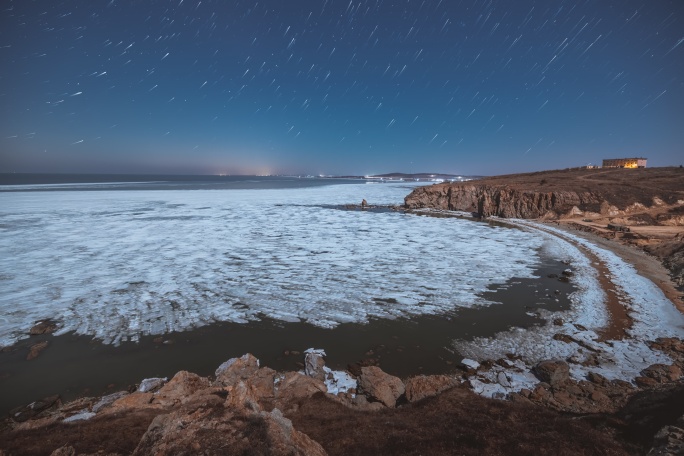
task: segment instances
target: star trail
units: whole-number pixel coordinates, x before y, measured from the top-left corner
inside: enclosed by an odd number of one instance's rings
[[[684,4],[680,0],[521,1],[487,0],[369,0],[237,1],[195,0],[101,1],[7,0],[2,3],[0,30],[0,172],[50,172],[260,174],[294,173],[351,174],[428,171],[467,174],[491,174],[587,165],[607,157],[648,156],[650,166],[682,165],[684,157]]]

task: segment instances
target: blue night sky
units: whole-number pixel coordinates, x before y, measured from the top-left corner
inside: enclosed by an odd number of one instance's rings
[[[263,0],[259,1],[167,0],[3,0],[0,22],[0,172],[97,172],[106,173],[259,174],[290,173],[358,174],[392,172],[449,172],[457,174],[497,174],[600,163],[601,158],[646,156],[651,167],[684,163],[684,2],[680,0],[515,0]]]

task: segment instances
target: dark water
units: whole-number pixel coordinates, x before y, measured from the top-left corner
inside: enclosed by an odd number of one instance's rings
[[[350,179],[286,176],[226,176],[204,175],[130,175],[108,174],[8,174],[0,174],[0,191],[55,191],[112,190],[190,190],[201,189],[208,190],[243,189],[272,189],[301,188],[345,184],[358,184],[360,179]]]
[[[541,319],[527,314],[539,308],[555,311],[567,310],[570,304],[568,296],[573,290],[574,285],[547,278],[548,273],[558,274],[568,266],[552,260],[545,260],[536,273],[540,279],[514,279],[503,285],[494,285],[482,295],[490,301],[498,303],[488,307],[458,310],[447,314],[392,320],[374,320],[367,324],[344,324],[332,329],[319,328],[305,323],[286,323],[265,318],[261,321],[245,324],[219,323],[185,332],[143,337],[139,343],[125,343],[118,347],[104,345],[85,336],[35,336],[20,342],[0,353],[0,413],[6,413],[13,408],[53,394],[59,394],[64,401],[84,396],[105,394],[124,389],[149,377],[169,377],[179,370],[185,370],[209,376],[223,361],[249,352],[258,357],[263,365],[279,370],[298,370],[304,354],[286,355],[287,351],[302,352],[308,348],[324,348],[327,353],[327,365],[334,369],[345,369],[348,364],[372,358],[386,371],[400,377],[453,372],[462,356],[451,348],[454,340],[471,340],[477,337],[488,337],[512,327],[527,328],[544,323]],[[35,359],[26,361],[30,345],[47,339],[50,346]]]

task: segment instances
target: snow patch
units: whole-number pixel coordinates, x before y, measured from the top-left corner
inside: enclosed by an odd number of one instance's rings
[[[91,412],[86,409],[84,409],[84,410],[76,414],[66,418],[62,421],[65,423],[88,420],[96,416],[96,413]]]
[[[147,378],[142,381],[139,386],[137,390],[139,392],[143,392],[143,393],[152,391],[161,387],[167,382],[167,378]]]
[[[656,363],[672,363],[671,359],[663,353],[651,350],[645,342],[661,337],[684,337],[684,317],[651,281],[639,275],[636,270],[611,251],[602,248],[578,236],[546,225],[542,226],[530,221],[507,220],[507,222],[536,231],[547,239],[544,249],[560,258],[568,259],[572,265],[573,281],[579,289],[571,295],[571,310],[552,314],[556,318],[560,318],[567,323],[556,327],[549,318],[546,325],[525,330],[515,328],[490,338],[479,338],[473,341],[455,341],[454,345],[461,354],[480,360],[499,358],[509,353],[522,357],[528,369],[539,361],[550,359],[570,359],[570,376],[578,380],[583,379],[589,371],[597,372],[609,379],[633,380],[645,368]],[[628,310],[633,322],[628,339],[603,342],[599,342],[598,331],[609,324],[609,317],[604,304],[605,296],[596,276],[597,272],[594,266],[584,254],[566,239],[570,240],[593,252],[607,267],[621,302]],[[487,373],[490,383],[473,380],[473,388],[487,396],[494,397],[506,391],[516,391],[516,386],[505,388],[493,376],[499,372],[495,369]],[[556,333],[566,334],[590,349],[581,350],[583,354],[578,353],[579,345],[552,339]],[[517,379],[520,387],[530,388],[539,382],[530,374]],[[598,356],[601,365],[588,368],[579,364],[592,354]]]

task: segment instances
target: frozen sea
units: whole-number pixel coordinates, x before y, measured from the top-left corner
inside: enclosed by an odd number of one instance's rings
[[[503,227],[456,218],[437,218],[392,211],[344,210],[344,204],[359,204],[363,198],[373,205],[402,204],[404,198],[419,182],[369,183],[359,180],[256,178],[150,181],[141,178],[126,182],[95,181],[75,183],[39,181],[0,186],[0,346],[8,346],[27,336],[28,329],[38,320],[50,318],[59,322],[59,334],[73,332],[116,345],[142,337],[192,329],[216,322],[249,322],[265,317],[286,322],[305,322],[328,329],[344,323],[449,312],[459,308],[491,305],[482,295],[491,284],[503,284],[513,278],[533,278],[549,238],[531,230]]]

